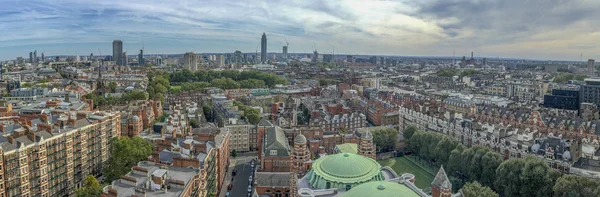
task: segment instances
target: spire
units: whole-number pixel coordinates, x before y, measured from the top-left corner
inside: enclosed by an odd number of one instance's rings
[[[439,170],[434,179],[432,183],[432,185],[440,189],[447,189],[451,190],[452,186],[452,185],[448,179],[447,175],[442,165]]]

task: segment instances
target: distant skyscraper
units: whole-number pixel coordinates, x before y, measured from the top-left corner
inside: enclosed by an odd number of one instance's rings
[[[119,65],[124,65],[122,61],[123,61],[123,56],[122,58],[123,52],[123,44],[121,40],[114,40],[113,43],[113,54],[112,58],[118,66]]]
[[[38,62],[37,51],[36,49],[33,53],[33,59],[36,64]]]
[[[140,52],[138,56],[138,65],[143,66],[145,64],[144,61],[143,53],[143,49],[140,49]]]
[[[353,63],[354,61],[354,57],[351,55],[347,55],[346,60],[347,63]]]
[[[283,46],[283,50],[282,48],[283,54],[283,59],[286,60],[288,59],[288,46]]]
[[[160,65],[159,66],[163,64],[163,60],[161,56],[160,56],[158,57],[157,57],[156,61],[156,65]]]
[[[267,59],[267,38],[265,33],[263,33],[261,40],[261,62],[265,63]]]
[[[588,62],[588,67],[587,65],[589,75],[593,77],[597,76],[595,74],[595,60],[593,59],[589,59]]]
[[[32,63],[33,63],[33,52],[30,52],[29,55],[29,62]]]
[[[127,66],[128,64],[128,58],[126,52],[123,52],[120,58],[121,58],[121,62],[123,66]]]
[[[45,52],[42,52],[41,59],[41,61],[45,61]]]
[[[91,61],[93,61],[93,56],[94,58],[93,53],[91,53],[89,59]]]
[[[183,57],[184,64],[184,68],[185,68],[191,71],[195,71],[197,70],[198,60],[198,56],[192,52],[188,52],[184,54],[184,59]]]
[[[224,64],[225,60],[224,62],[225,58],[224,55],[217,55],[216,58],[216,63],[218,67],[222,67],[225,66],[225,62]]]

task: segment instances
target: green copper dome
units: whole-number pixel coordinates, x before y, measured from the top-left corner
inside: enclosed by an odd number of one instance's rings
[[[307,174],[307,177],[311,186],[316,189],[338,188],[338,190],[344,191],[357,185],[365,182],[374,181],[380,181],[385,179],[381,172],[381,165],[374,160],[357,154],[349,153],[339,153],[341,154],[327,155],[318,159],[313,163],[312,168]]]
[[[401,184],[393,182],[379,181],[374,181],[359,185],[352,189],[341,195],[341,197],[364,197],[368,196],[385,197],[419,197],[419,195],[415,192],[409,188]]]

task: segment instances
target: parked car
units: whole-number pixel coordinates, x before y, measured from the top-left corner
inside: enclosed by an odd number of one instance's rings
[[[251,193],[252,191],[252,187],[250,184],[248,187],[248,193]]]
[[[237,172],[237,171],[235,168],[232,172],[232,176],[236,176]]]
[[[230,193],[228,191],[226,194],[226,197],[230,197]]]
[[[233,186],[231,182],[230,184],[229,184],[227,189],[230,190],[231,190]]]
[[[249,182],[252,182],[253,178],[251,175],[249,178]]]

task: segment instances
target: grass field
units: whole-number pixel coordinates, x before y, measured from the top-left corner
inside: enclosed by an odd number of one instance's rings
[[[422,189],[430,188],[433,180],[434,176],[421,167],[413,163],[404,157],[399,157],[390,159],[382,160],[377,161],[383,166],[389,166],[399,175],[406,173],[410,173],[414,175],[416,180],[415,183],[416,186]]]

